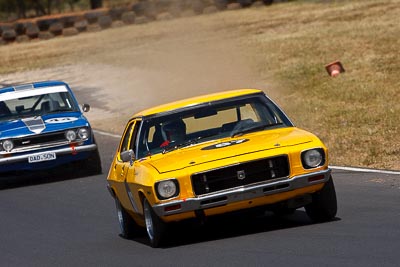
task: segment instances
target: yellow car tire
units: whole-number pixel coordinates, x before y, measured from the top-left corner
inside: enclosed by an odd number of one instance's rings
[[[130,239],[139,235],[141,229],[136,223],[133,219],[122,206],[119,200],[115,199],[117,214],[119,224],[121,233],[120,234],[123,238]]]
[[[163,243],[165,234],[166,225],[155,213],[151,207],[147,199],[144,199],[143,205],[145,221],[146,229],[149,238],[150,244],[153,247],[158,247]]]
[[[335,218],[337,211],[337,202],[335,188],[332,177],[328,181],[321,190],[317,192],[312,195],[312,203],[305,206],[306,213],[310,217],[312,221],[317,222],[323,222],[332,220]]]

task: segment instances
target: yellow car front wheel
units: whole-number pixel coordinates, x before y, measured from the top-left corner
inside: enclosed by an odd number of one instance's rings
[[[150,244],[153,247],[158,247],[162,244],[165,234],[165,230],[166,226],[165,224],[155,213],[147,200],[148,199],[144,199],[144,203],[143,204],[146,229],[149,238]]]
[[[332,177],[327,181],[322,189],[312,195],[312,203],[305,206],[306,213],[310,217],[312,221],[317,222],[323,222],[332,220],[335,218],[337,211],[337,202],[335,189]]]

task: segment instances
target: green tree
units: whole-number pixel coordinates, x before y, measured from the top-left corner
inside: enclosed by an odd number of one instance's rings
[[[67,2],[71,10],[74,11],[75,4],[76,4],[81,0],[68,0]]]
[[[103,5],[102,0],[90,0],[91,9],[101,8]]]
[[[26,5],[24,0],[16,0],[17,12],[17,16],[20,18],[25,18],[26,16]],[[13,1],[8,1],[11,2]]]
[[[19,18],[25,18],[33,13],[37,16],[49,15],[55,10],[60,13],[64,10],[65,5],[68,5],[71,10],[74,10],[74,6],[81,0],[0,0],[0,13],[5,14],[9,16],[11,15],[15,15]],[[96,3],[102,5],[101,0],[100,3]]]

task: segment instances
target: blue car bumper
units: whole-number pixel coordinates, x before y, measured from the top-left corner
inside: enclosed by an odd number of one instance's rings
[[[54,167],[72,162],[85,160],[85,159],[89,158],[91,154],[97,150],[97,144],[91,144],[87,145],[73,147],[66,147],[54,149],[50,149],[40,152],[42,153],[46,152],[55,153],[56,159],[52,160],[30,163],[28,162],[29,157],[39,153],[37,151],[30,153],[26,153],[21,155],[7,156],[0,157],[0,172],[18,171],[29,170],[40,170],[54,168]]]

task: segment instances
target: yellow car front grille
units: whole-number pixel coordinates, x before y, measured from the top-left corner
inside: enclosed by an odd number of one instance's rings
[[[289,167],[287,155],[282,155],[275,157],[267,158],[241,163],[199,173],[193,174],[191,178],[192,182],[193,190],[197,196],[216,192],[257,183],[269,181],[274,181],[278,179],[287,178],[289,175]]]

